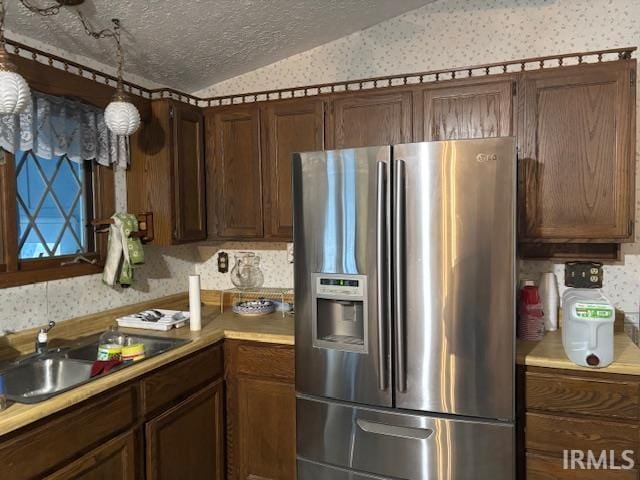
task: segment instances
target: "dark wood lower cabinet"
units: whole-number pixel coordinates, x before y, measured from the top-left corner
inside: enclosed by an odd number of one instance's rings
[[[222,379],[213,385],[208,386],[146,423],[146,472],[148,480],[173,479],[209,479],[222,480],[224,468],[223,443],[223,388]]]
[[[224,473],[224,401],[222,344],[218,343],[160,368],[127,384],[119,386],[24,428],[0,437],[0,480],[56,479],[111,480],[155,479],[222,480]]]
[[[136,441],[134,431],[130,431],[115,438],[96,448],[69,465],[46,477],[47,480],[89,480],[107,479],[132,480],[136,479]]]
[[[290,346],[227,340],[225,346],[227,397],[227,479],[232,480],[292,480],[296,478],[295,424],[294,349]]]
[[[295,479],[295,393],[293,385],[268,379],[240,378],[237,382],[238,408],[238,447],[240,452],[239,467],[241,479]]]
[[[56,479],[109,480],[113,479],[184,480],[294,480],[296,476],[296,405],[294,381],[294,350],[292,346],[243,341],[227,340],[224,345],[218,343],[153,371],[127,384],[119,386],[22,429],[0,437],[0,480]],[[226,419],[226,458],[225,453],[225,415]]]
[[[635,376],[607,374],[599,372],[562,370],[531,367],[518,367],[519,478],[529,480],[580,480],[619,479],[623,480],[640,479],[640,380]],[[630,457],[635,464],[628,463]]]

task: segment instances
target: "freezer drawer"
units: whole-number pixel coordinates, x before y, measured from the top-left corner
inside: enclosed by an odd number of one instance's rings
[[[511,480],[515,475],[515,430],[512,424],[447,417],[410,414],[388,409],[376,409],[300,396],[297,400],[297,452],[299,459],[326,464],[377,476],[411,480],[437,480],[472,479]],[[342,478],[337,473],[335,477],[312,476],[308,479]]]

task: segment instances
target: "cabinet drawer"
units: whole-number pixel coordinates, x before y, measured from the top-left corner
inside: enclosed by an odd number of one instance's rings
[[[610,479],[615,480],[638,480],[638,473],[636,470],[608,470],[582,469],[564,469],[563,458],[555,458],[539,455],[527,454],[526,459],[526,480],[606,480]]]
[[[180,361],[165,367],[143,379],[141,383],[143,392],[144,412],[149,413],[177,399],[184,397],[206,383],[211,383],[223,375],[223,353],[221,344],[217,344]]]
[[[603,378],[583,378],[578,376],[562,375],[555,375],[533,372],[527,372],[525,377],[526,387],[526,408],[554,412],[563,412],[571,414],[581,414],[628,419],[636,419],[640,418],[639,393],[639,383],[608,380]]]
[[[0,441],[0,476],[4,479],[22,479],[39,478],[66,464],[72,459],[98,445],[117,433],[131,427],[136,419],[137,405],[136,407],[137,392],[134,384],[126,387],[117,389],[108,394],[88,401],[41,423],[36,428],[30,428],[24,433],[19,433],[6,441]]]
[[[274,378],[278,378],[289,381],[294,381],[294,347],[269,344],[262,345],[248,344],[241,344],[238,346],[237,359],[237,373],[255,376],[260,376]]]
[[[614,450],[617,460],[621,461],[621,455],[624,450],[639,451],[640,438],[638,425],[606,421],[589,418],[582,419],[531,413],[526,413],[526,449],[550,454],[555,457],[562,457],[564,450],[591,450],[595,452]]]

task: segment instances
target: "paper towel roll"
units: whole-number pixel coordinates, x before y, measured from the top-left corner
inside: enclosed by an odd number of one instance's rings
[[[558,327],[558,314],[559,298],[557,278],[554,273],[550,272],[541,274],[540,283],[540,294],[545,320],[545,329],[548,331],[555,331]]]
[[[201,311],[200,288],[200,275],[189,275],[189,299],[190,321],[190,330],[195,331],[201,330]]]

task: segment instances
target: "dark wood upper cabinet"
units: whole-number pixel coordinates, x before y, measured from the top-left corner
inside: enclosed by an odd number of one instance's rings
[[[592,259],[613,259],[619,255],[619,243],[633,240],[635,169],[635,60],[618,61],[551,68],[380,89],[340,92],[325,95],[209,108],[206,112],[209,238],[224,240],[290,240],[292,236],[291,153],[298,151],[364,147],[412,142],[516,136],[518,143],[518,238],[521,256],[535,258]]]
[[[151,116],[131,142],[131,165],[127,173],[127,186],[128,210],[133,213],[154,212],[154,244],[170,245],[206,239],[206,217],[203,132],[203,124],[201,110],[197,107],[170,100],[158,100],[151,102]]]
[[[270,239],[291,241],[293,237],[292,206],[292,178],[291,174],[292,154],[296,152],[322,150],[324,141],[324,104],[322,100],[314,99],[302,99],[266,104],[261,114],[263,167],[265,238]]]
[[[262,181],[262,160],[260,148],[260,111],[257,105],[232,106],[207,110],[205,114],[206,121],[207,143],[206,151],[208,170],[208,189],[211,193],[208,198],[209,239],[263,238]]]
[[[464,80],[449,82],[445,84],[426,87],[415,92],[414,99],[416,112],[415,133],[415,141],[431,141],[469,139],[508,136],[512,134],[513,117],[512,112],[514,79],[497,78],[479,80]]]
[[[146,478],[150,480],[171,479],[203,479],[222,480],[224,472],[223,439],[223,386],[221,380],[213,385],[206,387],[179,404],[167,410],[154,419],[146,423]]]
[[[635,136],[635,60],[602,64],[573,66],[547,71],[523,72],[520,86],[518,135],[520,168],[520,210],[519,241],[524,242],[606,242],[615,243],[633,240],[635,170],[634,166]]]
[[[173,127],[173,147],[175,198],[175,236],[177,241],[181,242],[203,240],[207,236],[206,222],[205,170],[204,163],[203,118],[200,109],[179,105],[172,105]]]
[[[346,148],[406,143],[412,141],[412,95],[410,91],[398,91],[385,93],[361,93],[338,96],[331,102],[329,114],[327,120],[327,148]]]

